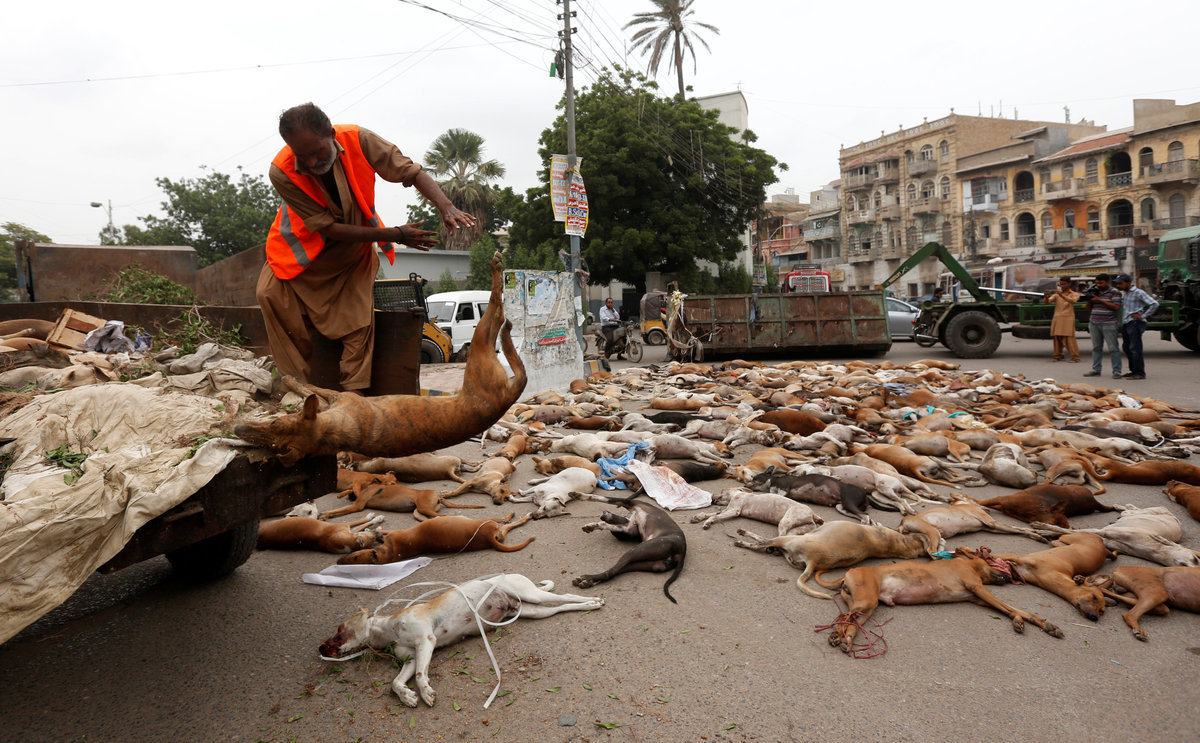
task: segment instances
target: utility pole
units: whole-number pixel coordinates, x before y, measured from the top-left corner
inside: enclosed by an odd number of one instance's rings
[[[563,30],[558,33],[562,37],[564,53],[565,110],[567,137],[567,179],[569,184],[571,175],[577,167],[577,159],[575,129],[575,107],[573,77],[573,58],[571,38],[574,30],[570,24],[575,14],[570,10],[570,0],[562,0],[563,11],[559,17],[563,22]],[[576,297],[582,319],[587,316],[582,304],[582,288],[578,279],[580,275],[580,237],[576,235],[569,235],[571,270]],[[575,325],[578,344],[583,348],[583,325],[577,321]]]

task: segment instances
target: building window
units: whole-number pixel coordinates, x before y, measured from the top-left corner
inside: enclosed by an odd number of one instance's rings
[[[1068,209],[1063,212],[1063,223],[1064,228],[1069,229],[1075,228],[1075,211],[1071,209]]]
[[[945,221],[942,226],[942,237],[943,245],[948,248],[953,245],[953,231],[951,222]]]
[[[1043,185],[1049,183],[1051,180],[1051,173],[1050,168],[1044,168],[1039,171],[1039,180]]]
[[[935,188],[933,180],[928,180],[923,183],[921,189],[921,194],[922,198],[933,198],[935,195]]]
[[[1087,217],[1087,229],[1091,232],[1098,232],[1100,229],[1100,219],[1098,207],[1093,206],[1088,208]]]
[[[855,211],[858,209],[857,200],[856,196],[853,194],[847,194],[846,199],[847,206],[849,211]]]
[[[1085,168],[1085,176],[1087,184],[1096,184],[1099,182],[1098,175],[1098,160],[1095,158],[1090,158],[1086,161]]]
[[[1168,162],[1175,162],[1183,160],[1183,142],[1175,141],[1168,146]]]
[[[1141,221],[1144,223],[1148,223],[1156,219],[1156,205],[1153,198],[1146,198],[1141,203]]]
[[[907,199],[910,204],[916,200],[917,189],[916,184],[910,182],[907,186]]]
[[[987,239],[991,237],[990,223],[984,221],[980,226],[980,237]]]
[[[1064,183],[1074,179],[1074,168],[1073,163],[1064,163],[1061,167],[1061,176]]]
[[[1154,165],[1154,154],[1152,148],[1146,147],[1139,150],[1139,170],[1144,173],[1147,169]],[[1121,171],[1112,171],[1116,173]]]
[[[1041,215],[1042,229],[1044,235],[1052,231],[1053,227],[1052,215],[1048,210]]]
[[[882,204],[882,195],[880,191],[876,190],[873,195],[873,206],[878,209]]]
[[[921,160],[929,161],[933,161],[933,147],[930,145],[926,145],[921,148],[920,155]]]
[[[910,150],[905,150],[905,157],[906,163],[912,163],[914,159],[914,153]]]
[[[950,198],[951,183],[948,176],[943,176],[940,180],[940,186],[939,190],[941,199],[945,200]]]
[[[939,145],[939,160],[944,163],[949,161],[949,145],[946,140],[942,140]]]
[[[999,220],[999,229],[1000,233],[999,238],[1002,241],[1009,241],[1009,224],[1007,219],[1003,218]]]

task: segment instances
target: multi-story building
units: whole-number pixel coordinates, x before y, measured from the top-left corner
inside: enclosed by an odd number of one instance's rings
[[[866,289],[876,286],[898,266],[899,262],[927,242],[938,241],[957,251],[963,247],[963,207],[958,160],[1011,144],[1012,137],[1041,128],[1062,128],[1080,133],[1096,131],[1096,127],[987,117],[951,115],[890,133],[882,133],[878,139],[842,149],[839,156],[841,205],[840,218],[842,257],[839,267],[845,270],[843,289]],[[932,261],[908,276],[898,293],[922,294],[931,290],[941,270]],[[810,209],[810,222],[816,216]]]
[[[836,267],[842,260],[842,241],[840,193],[841,185],[840,180],[836,180],[811,193],[808,214],[803,223],[803,233],[809,248],[809,261],[818,265]]]
[[[958,159],[957,174],[962,181],[963,241],[959,252],[968,266],[995,272],[1013,264],[1036,266],[1036,275],[1090,277],[1099,272],[1127,271],[1136,275],[1144,286],[1154,287],[1157,237],[1169,229],[1200,224],[1200,103],[1180,106],[1169,100],[1134,100],[1134,126],[1111,132],[1083,132],[1080,124],[1069,128],[1070,141],[1062,142],[1063,132],[1046,127],[1019,134],[1013,143]]]
[[[800,203],[798,196],[789,190],[787,193],[773,195],[770,200],[762,205],[763,216],[751,224],[751,244],[754,249],[756,268],[767,264],[777,269],[809,261],[809,248],[802,231],[802,225],[808,213],[808,205]]]

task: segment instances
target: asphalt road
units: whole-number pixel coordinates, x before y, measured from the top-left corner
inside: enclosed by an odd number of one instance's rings
[[[591,590],[608,601],[602,610],[518,622],[489,637],[501,669],[503,696],[483,710],[495,676],[478,637],[435,653],[431,676],[440,698],[436,707],[403,708],[388,687],[396,669],[383,657],[336,665],[319,660],[316,649],[357,606],[374,607],[394,592],[322,588],[301,583],[299,575],[332,564],[329,554],[263,551],[226,579],[198,587],[177,582],[162,557],[107,576],[95,575],[66,603],[0,648],[0,740],[25,741],[479,741],[806,741],[822,739],[881,741],[1128,739],[1196,740],[1199,736],[1200,617],[1182,612],[1144,619],[1151,642],[1137,643],[1114,610],[1091,624],[1061,599],[1030,586],[996,587],[998,597],[1057,623],[1067,636],[1055,640],[1031,626],[1020,636],[996,612],[970,604],[879,609],[887,653],[871,660],[852,660],[831,648],[817,628],[839,613],[834,603],[804,596],[793,585],[798,572],[776,557],[736,549],[728,536],[740,525],[766,535],[771,526],[737,519],[709,532],[685,523],[690,552],[682,575],[672,588],[678,606],[664,599],[662,574],[630,573]],[[509,538],[538,537],[530,547],[515,553],[476,552],[436,560],[409,581],[456,581],[505,570],[554,581],[567,592],[573,577],[610,565],[626,547],[610,536],[578,529],[603,509],[597,503],[576,503],[569,516],[525,525]],[[1139,382],[1097,381],[1200,409],[1199,357],[1158,338],[1147,338],[1149,379]],[[1049,362],[1050,343],[1005,337],[997,356],[964,368],[992,368],[1033,378],[1080,379],[1088,365]],[[1183,522],[1184,544],[1200,549],[1200,526],[1155,488],[1115,485],[1102,502],[1170,506]],[[951,540],[951,545],[988,545],[998,552],[1033,552],[1040,547],[1017,536],[973,534]],[[946,350],[901,343],[886,357],[898,363],[923,358],[953,359]],[[496,507],[483,495],[467,495],[462,500],[489,506],[469,515],[523,512],[529,506]],[[1112,517],[1100,513],[1072,520],[1079,526],[1101,526]],[[388,514],[389,527],[408,526],[409,514]],[[453,451],[477,459],[480,446],[466,443]],[[513,482],[523,484],[532,468],[523,460]],[[1009,491],[989,486],[971,492],[979,497]],[[662,349],[649,348],[643,364],[657,361]],[[880,521],[895,525],[899,515],[882,512]],[[1122,555],[1117,565],[1143,564]]]

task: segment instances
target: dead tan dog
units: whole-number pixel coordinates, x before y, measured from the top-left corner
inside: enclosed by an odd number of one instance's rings
[[[512,495],[507,483],[508,479],[515,470],[515,465],[511,460],[503,457],[496,457],[483,462],[480,466],[478,474],[470,480],[463,482],[458,488],[445,494],[449,497],[468,492],[477,492],[489,495],[495,505],[500,505]]]
[[[441,506],[453,508],[484,508],[481,506],[452,503],[436,490],[411,488],[401,483],[384,484],[372,483],[361,483],[341,493],[338,497],[349,497],[351,503],[342,507],[321,513],[319,518],[324,520],[372,508],[393,512],[412,512],[416,520],[421,521],[438,516]]]
[[[534,541],[533,536],[517,546],[502,543],[509,531],[529,521],[528,515],[509,524],[515,515],[511,513],[503,519],[486,519],[478,520],[455,516],[440,516],[429,519],[407,529],[392,530],[385,532],[379,545],[372,548],[357,551],[339,558],[338,564],[383,564],[431,553],[453,553],[491,549],[503,552],[519,551]]]
[[[383,521],[383,516],[368,517],[344,523],[331,523],[308,517],[290,517],[259,523],[257,549],[303,549],[318,550],[336,554],[343,554],[376,546],[382,537],[381,533],[371,528]]]
[[[401,457],[385,457],[360,460],[351,464],[349,469],[367,473],[392,473],[398,481],[417,483],[439,480],[452,480],[458,482],[463,482],[460,472],[474,472],[479,470],[479,463],[467,462],[456,456],[422,453]]]
[[[511,324],[504,319],[502,295],[502,258],[498,251],[492,258],[492,290],[487,308],[473,335],[461,390],[453,396],[392,395],[370,398],[354,394],[304,386],[291,379],[289,386],[309,392],[302,412],[264,421],[244,421],[235,428],[236,435],[252,444],[274,449],[283,465],[292,465],[303,456],[351,451],[370,456],[393,457],[437,450],[460,443],[485,431],[497,421],[520,396],[526,382],[526,371],[510,335]],[[494,351],[497,337],[515,376],[510,380]],[[322,399],[329,407],[319,410]]]

